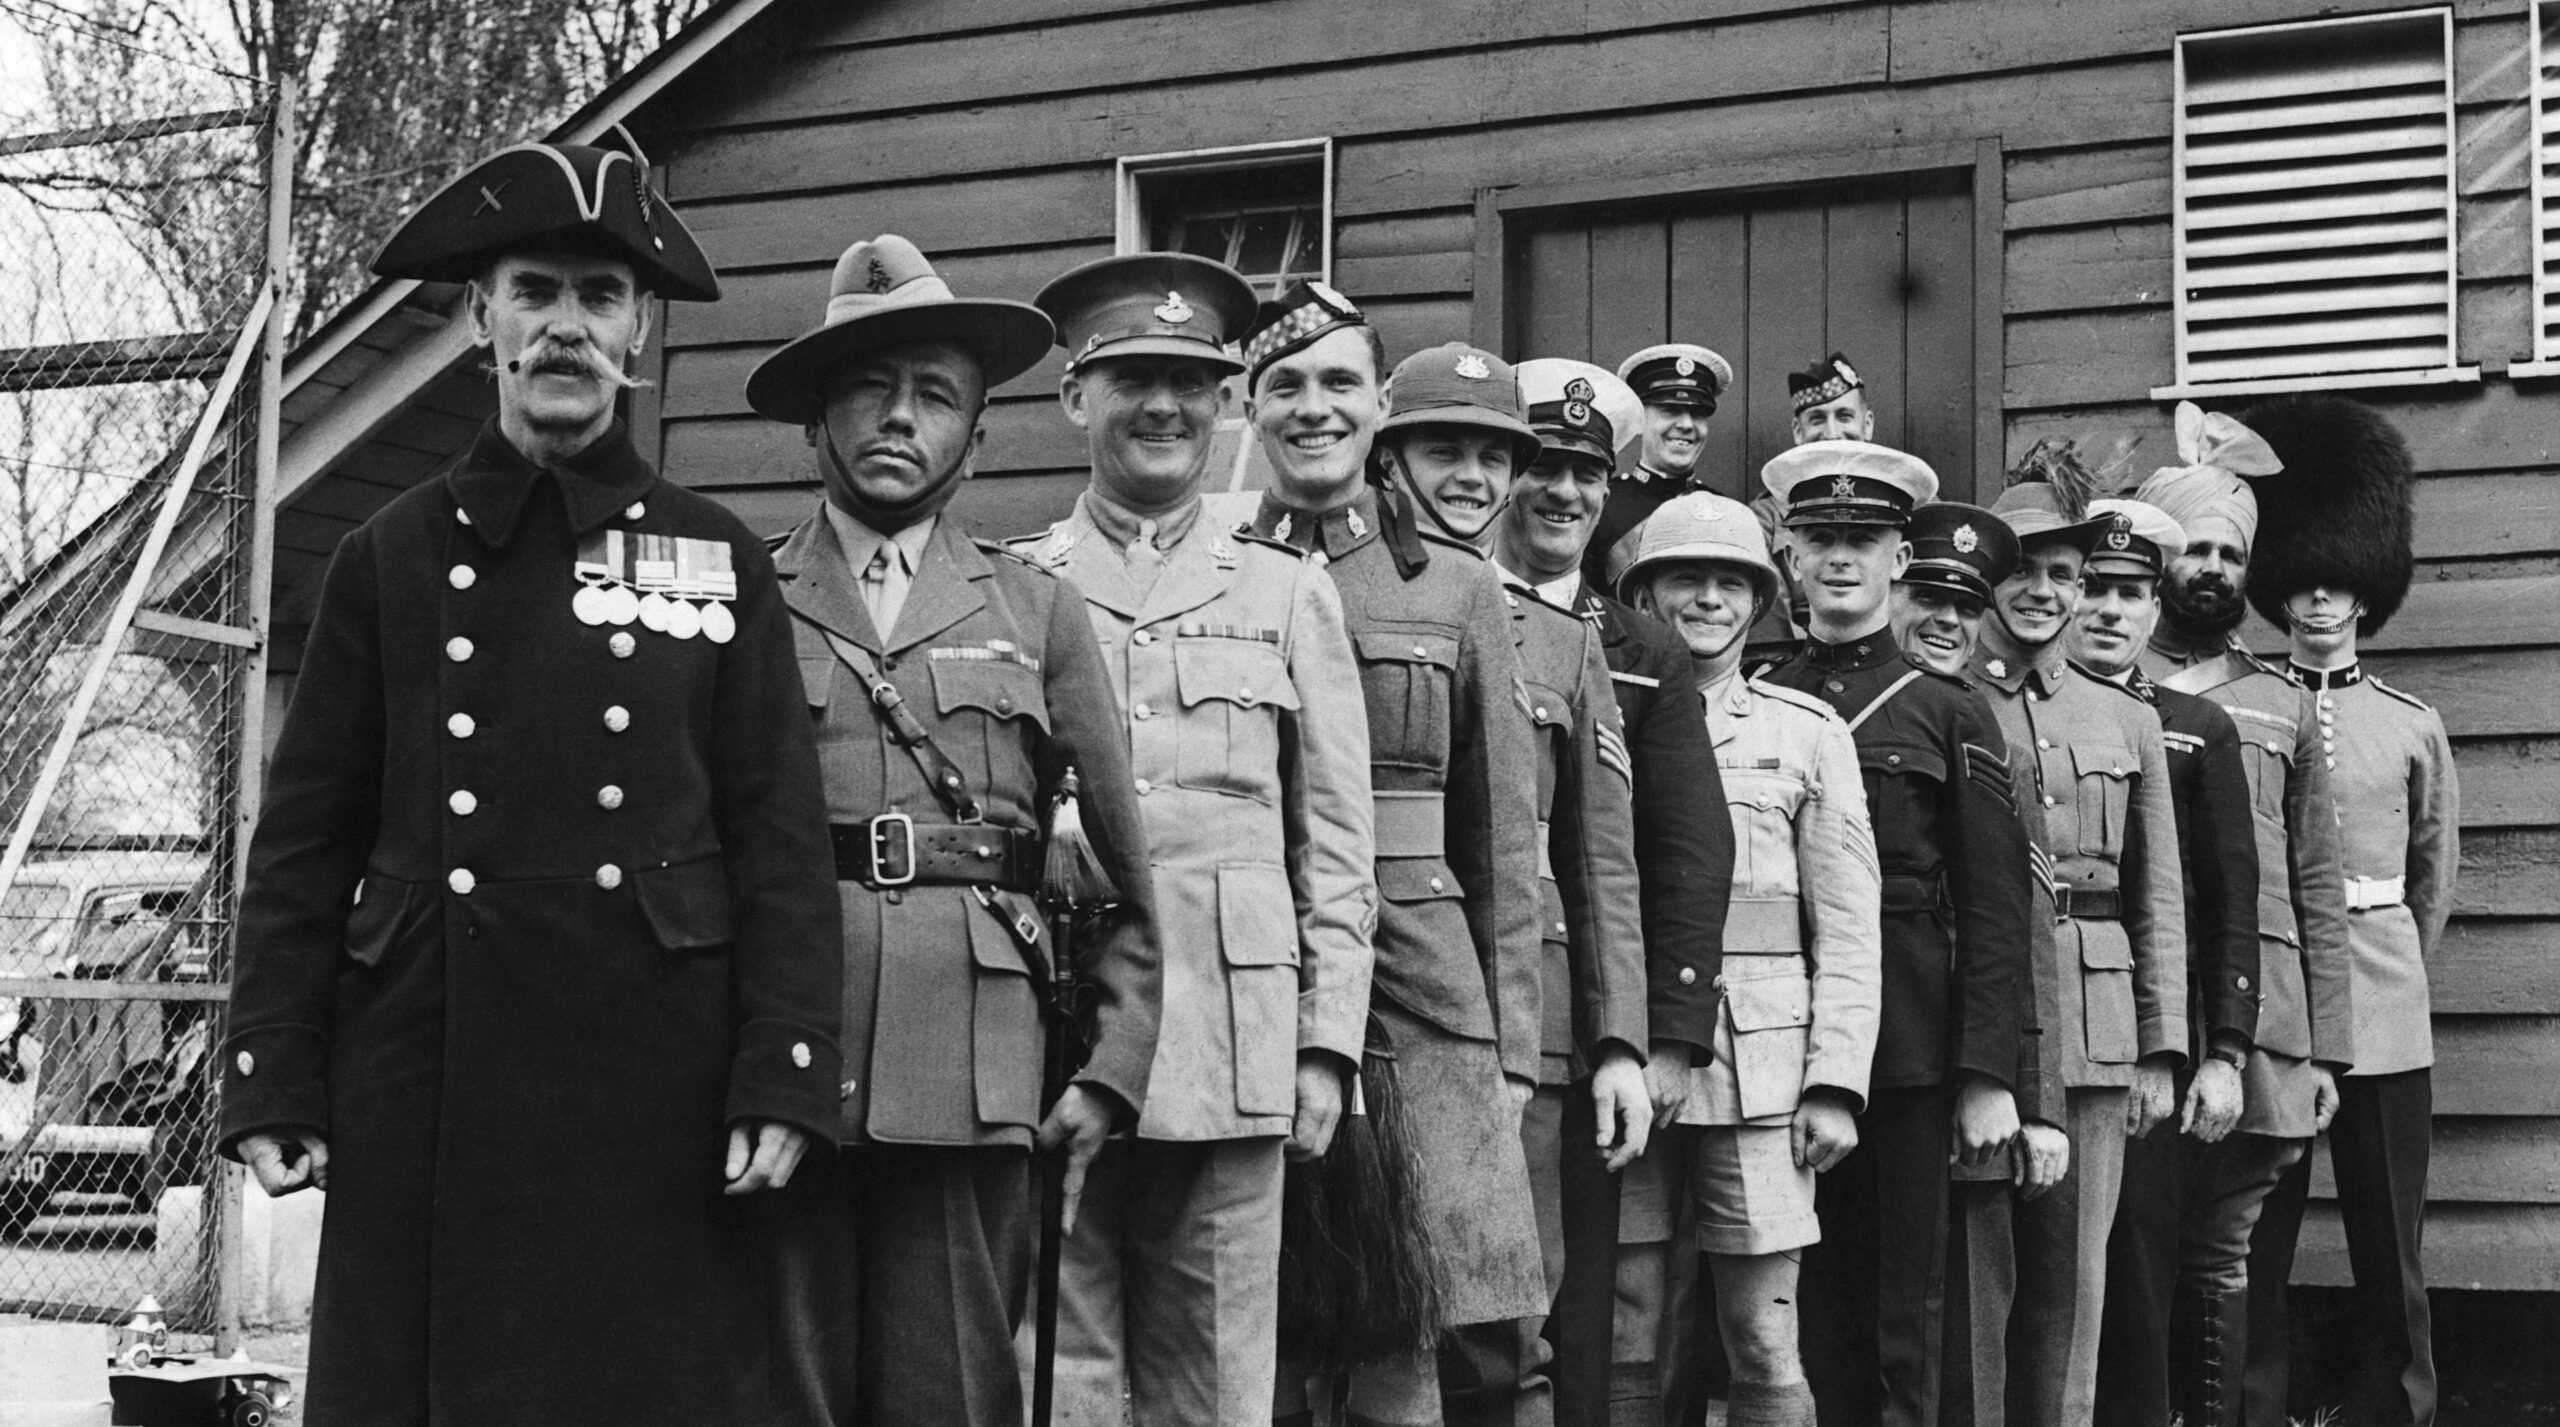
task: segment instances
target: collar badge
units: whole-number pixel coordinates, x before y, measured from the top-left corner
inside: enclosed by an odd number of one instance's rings
[[[1978,548],[1980,541],[1979,533],[1972,524],[1968,523],[1959,526],[1952,535],[1951,542],[1954,548],[1960,553],[1970,553]]]
[[[1167,300],[1153,309],[1153,315],[1161,321],[1173,325],[1181,325],[1189,322],[1195,314],[1194,310],[1178,291],[1168,292]]]
[[[1356,507],[1346,512],[1346,523],[1354,539],[1364,539],[1368,533],[1368,526]]]
[[[2008,675],[2008,670],[2004,660],[1999,658],[1993,658],[1986,663],[1986,672],[1996,679],[2005,679]]]
[[[1474,380],[1490,379],[1490,369],[1483,357],[1474,353],[1468,353],[1458,358],[1454,366],[1455,373],[1458,377]]]

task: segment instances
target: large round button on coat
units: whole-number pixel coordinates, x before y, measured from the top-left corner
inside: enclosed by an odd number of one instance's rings
[[[1151,793],[1153,785],[1149,779],[1139,778],[1134,782],[1134,791],[1143,796]]]
[[[456,790],[448,797],[448,805],[451,811],[458,815],[468,816],[476,810],[477,804],[476,795],[468,790]]]
[[[254,1055],[250,1051],[243,1050],[237,1054],[235,1061],[239,1074],[244,1077],[248,1077],[254,1074],[256,1064]]]
[[[449,889],[457,894],[468,895],[476,888],[476,877],[468,868],[456,868],[449,872],[447,880]]]
[[[608,707],[603,716],[603,725],[609,733],[619,733],[626,730],[630,724],[630,714],[626,708],[618,705]]]
[[[470,589],[476,581],[476,572],[471,566],[458,564],[452,567],[448,574],[448,580],[453,589],[458,591]]]
[[[469,714],[457,712],[449,717],[446,723],[447,730],[452,737],[459,739],[467,739],[476,732],[476,722]]]
[[[474,646],[471,640],[466,637],[456,636],[448,641],[445,646],[445,652],[450,660],[457,663],[468,661],[473,655]]]
[[[1697,979],[1696,969],[1683,967],[1679,972],[1678,979],[1683,986],[1694,985]]]
[[[615,864],[608,863],[599,866],[594,875],[595,881],[599,888],[610,891],[619,887],[623,879],[622,870]]]
[[[623,790],[616,785],[605,785],[598,790],[596,800],[600,808],[607,810],[614,810],[620,808],[624,801]]]
[[[644,517],[646,512],[645,502],[635,502],[625,509],[624,516],[628,519],[636,521]]]
[[[792,1047],[790,1054],[794,1066],[805,1070],[811,1066],[813,1057],[809,1045],[804,1042],[796,1042]]]
[[[609,650],[615,658],[630,658],[636,650],[636,641],[633,635],[626,631],[618,631],[609,639]]]

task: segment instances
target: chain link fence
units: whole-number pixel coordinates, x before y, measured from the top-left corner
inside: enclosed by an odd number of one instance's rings
[[[8,841],[0,862],[0,1310],[70,1318],[117,1319],[151,1295],[183,1331],[222,1327],[225,1220],[236,1212],[238,1180],[213,1153],[220,1017],[229,982],[241,819],[257,748],[267,556],[260,500],[272,465],[276,340],[270,329],[280,111],[273,94],[193,68],[158,86],[139,55],[113,102],[197,106],[107,123],[56,104],[44,132],[0,136],[0,824]]]

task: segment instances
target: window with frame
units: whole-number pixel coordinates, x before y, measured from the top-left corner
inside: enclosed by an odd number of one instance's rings
[[[2186,35],[2177,39],[2174,156],[2176,382],[2154,396],[2473,381],[2479,371],[2456,363],[2456,212],[2451,10],[2436,8],[2378,16],[2272,25]]]
[[[2535,337],[2531,361],[2511,365],[2510,375],[2560,375],[2560,2],[2537,0],[2530,8],[2530,119],[2532,139],[2532,250]]]

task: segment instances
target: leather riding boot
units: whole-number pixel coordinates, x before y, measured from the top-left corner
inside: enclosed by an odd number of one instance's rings
[[[2243,1391],[2247,1361],[2247,1303],[2245,1294],[2180,1285],[2174,1294],[2171,1325],[2173,1402],[2187,1427],[2239,1427],[2244,1399]]]

